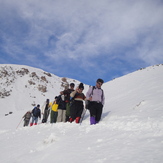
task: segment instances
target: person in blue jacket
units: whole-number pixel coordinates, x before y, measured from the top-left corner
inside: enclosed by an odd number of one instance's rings
[[[37,125],[38,120],[38,116],[41,120],[41,114],[40,105],[36,105],[38,106],[36,107],[32,110],[32,123],[31,121],[30,126],[34,125],[32,124]]]

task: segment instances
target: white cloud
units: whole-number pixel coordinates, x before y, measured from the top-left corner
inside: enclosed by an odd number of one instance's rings
[[[162,33],[163,25],[163,21],[162,17],[163,13],[163,6],[161,1],[145,0],[132,1],[128,0],[120,1],[122,0],[89,0],[91,1],[84,0],[80,1],[72,0],[49,0],[45,1],[33,0],[24,1],[14,0],[13,1],[5,0],[1,6],[5,9],[1,13],[0,21],[7,15],[4,25],[5,26],[11,25],[3,34],[4,35],[13,30],[14,21],[11,24],[11,19],[15,19],[20,20],[19,29],[23,28],[25,30],[16,30],[14,34],[11,37],[11,42],[13,38],[13,45],[7,44],[7,40],[3,36],[4,47],[5,45],[7,50],[14,46],[21,50],[28,49],[23,53],[28,59],[28,54],[32,54],[35,55],[37,51],[44,57],[48,57],[53,63],[54,59],[59,65],[67,60],[81,61],[82,68],[97,67],[98,63],[98,57],[104,56],[104,63],[108,62],[109,65],[112,65],[116,59],[128,64],[133,60],[137,59],[138,63],[131,63],[137,65],[140,61],[145,63],[146,65],[155,64],[158,62],[163,61],[162,55],[163,31]],[[97,58],[97,61],[91,63],[92,57]],[[25,24],[27,28],[21,27]],[[14,11],[16,11],[17,15],[14,15]],[[12,14],[7,13],[12,11]],[[29,56],[30,61],[31,56]]]

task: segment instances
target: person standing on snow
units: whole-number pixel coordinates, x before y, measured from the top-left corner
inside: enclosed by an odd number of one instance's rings
[[[34,125],[32,124],[37,125],[38,120],[38,116],[41,120],[41,114],[40,105],[36,105],[38,106],[36,107],[32,110],[32,123],[31,121],[30,126]]]
[[[70,115],[70,93],[74,91],[75,84],[74,83],[70,83],[70,88],[63,91],[63,93],[65,97],[66,107],[66,122],[69,121]]]
[[[75,91],[74,91],[69,95],[74,99],[73,101],[70,108],[70,122],[73,122],[75,119],[76,123],[77,123],[81,122],[80,121],[81,116],[84,108],[83,101],[84,100],[87,98],[85,96],[82,92],[84,89],[83,83],[81,83],[80,82],[79,87],[77,87]]]
[[[97,79],[96,84],[96,86],[90,87],[86,95],[86,99],[91,102],[89,102],[90,118],[90,125],[95,124],[99,122],[101,118],[103,107],[105,100],[105,98],[103,90],[102,91],[101,87],[104,82],[102,79]]]
[[[48,98],[42,107],[42,112],[43,116],[42,123],[46,123],[49,116],[50,110],[51,107],[49,103],[49,99]]]
[[[24,118],[24,127],[29,125],[29,123],[31,116],[31,111],[30,111],[26,112],[26,114],[21,118]]]
[[[58,115],[58,96],[56,96],[53,102],[53,103],[50,104],[51,106],[50,121],[50,123],[56,123]]]
[[[58,105],[58,113],[57,122],[65,122],[66,120],[66,107],[65,98],[63,92],[64,91],[61,91],[59,96],[58,97],[58,102],[59,100]]]

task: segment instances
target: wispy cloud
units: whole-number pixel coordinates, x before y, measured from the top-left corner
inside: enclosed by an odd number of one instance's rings
[[[31,64],[35,67],[34,59],[39,57],[39,63],[41,67],[48,67],[48,71],[51,67],[55,67],[54,73],[64,75],[68,74],[73,77],[77,70],[86,73],[80,79],[84,78],[89,75],[92,71],[95,72],[91,75],[92,80],[100,76],[109,80],[108,74],[112,74],[113,76],[123,75],[126,71],[131,71],[139,67],[146,66],[163,62],[163,57],[162,53],[163,49],[163,17],[163,2],[160,0],[140,0],[136,1],[126,0],[123,1],[119,0],[104,0],[100,1],[96,0],[92,0],[88,1],[84,0],[80,1],[72,0],[49,0],[45,1],[33,0],[23,1],[15,0],[11,1],[7,0],[0,2],[0,44],[2,51],[12,58],[21,62],[20,55],[25,59],[27,64]],[[113,75],[112,70],[117,74]],[[69,67],[72,70],[69,72]],[[91,79],[89,78],[87,82]]]

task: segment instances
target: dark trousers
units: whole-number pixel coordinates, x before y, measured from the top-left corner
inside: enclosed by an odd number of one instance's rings
[[[99,122],[101,118],[103,107],[102,103],[92,102],[90,102],[89,107],[90,113],[90,117],[95,117],[96,122]]]
[[[68,101],[66,104],[66,122],[69,121],[70,115],[70,103]]]
[[[29,123],[30,119],[24,119],[24,127],[29,125]]]
[[[59,113],[52,110],[51,111],[50,123],[56,123],[58,114]]]
[[[70,111],[70,117],[74,120],[78,117],[80,117],[80,119],[84,108],[83,103],[83,101],[79,101],[75,100],[74,101],[71,106]]]
[[[48,117],[50,112],[50,110],[44,110],[44,115],[43,116],[42,123],[48,122],[47,121]]]

